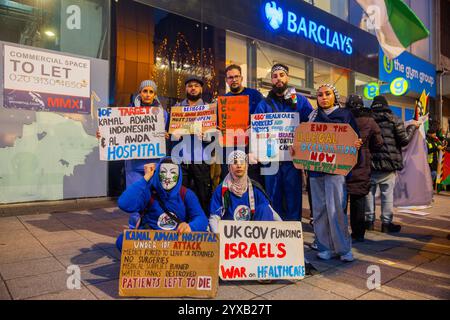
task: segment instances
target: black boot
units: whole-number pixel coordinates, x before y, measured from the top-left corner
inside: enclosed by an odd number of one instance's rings
[[[374,223],[369,221],[366,221],[365,224],[365,229],[371,231],[375,230],[374,229]]]
[[[400,232],[402,226],[391,223],[387,223],[389,224],[382,224],[382,229],[380,230],[384,233],[393,233]]]

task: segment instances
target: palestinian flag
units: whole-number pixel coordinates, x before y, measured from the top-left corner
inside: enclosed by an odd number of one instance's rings
[[[399,56],[408,47],[413,43],[424,38],[428,37],[430,33],[419,18],[415,14],[402,0],[356,0],[363,9],[375,27],[377,36],[379,43],[385,54],[391,60]]]
[[[414,119],[417,121],[422,117],[427,114],[428,104],[428,95],[427,95],[425,90],[424,89],[420,97],[416,102],[415,111],[415,115]],[[428,131],[429,127],[429,124],[428,117],[424,123],[424,125],[425,135]]]

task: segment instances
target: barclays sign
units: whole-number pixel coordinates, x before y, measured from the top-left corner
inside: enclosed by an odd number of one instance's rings
[[[344,34],[304,16],[289,10],[284,11],[281,7],[278,7],[276,1],[270,1],[265,4],[264,10],[265,18],[273,31],[283,30],[290,34],[298,35],[317,44],[321,45],[348,55],[352,55],[353,51],[353,38]]]

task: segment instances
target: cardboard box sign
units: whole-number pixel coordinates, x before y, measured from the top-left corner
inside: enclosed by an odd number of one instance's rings
[[[327,123],[311,123],[301,123],[297,128],[295,132],[294,145],[295,154],[293,158],[294,166],[299,169],[342,175],[346,176],[352,169],[357,162],[358,156],[358,151],[355,146],[358,136],[349,124]]]
[[[219,222],[220,246],[220,264],[219,275],[222,280],[248,280],[271,279],[303,279],[305,274],[304,261],[304,253],[302,227],[300,222],[279,222],[257,221],[227,221],[223,220]]]
[[[218,96],[218,126],[223,136],[219,140],[221,146],[229,147],[232,146],[244,146],[248,144],[247,130],[249,126],[249,96]]]
[[[203,232],[179,233],[172,231],[146,230],[125,230],[122,251],[119,284],[119,295],[130,297],[191,297],[212,298],[216,296],[218,288],[219,244],[217,234]]]
[[[173,106],[171,109],[170,118],[169,133],[171,134],[175,133],[180,134],[193,134],[204,133],[208,131],[216,131],[217,123],[217,114],[216,116],[217,103],[211,104],[196,106]]]
[[[156,159],[164,157],[166,153],[165,126],[164,111],[162,107],[119,107],[117,108],[102,108],[98,109],[98,122],[100,134],[99,145],[100,160],[108,161],[138,159]]]

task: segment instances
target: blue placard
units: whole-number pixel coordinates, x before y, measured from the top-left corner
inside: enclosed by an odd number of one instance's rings
[[[421,94],[424,89],[432,97],[436,97],[436,69],[434,65],[430,63],[418,58],[406,51],[394,60],[389,60],[380,48],[379,57],[379,80],[390,83],[395,79],[401,77],[408,81],[409,88],[408,90],[416,93]]]

